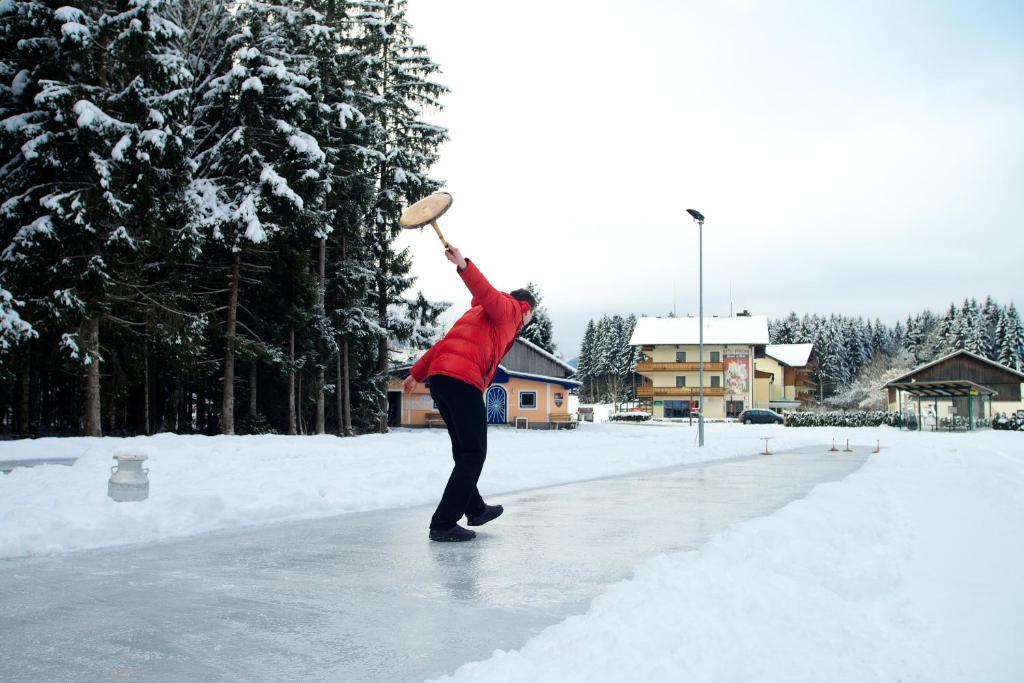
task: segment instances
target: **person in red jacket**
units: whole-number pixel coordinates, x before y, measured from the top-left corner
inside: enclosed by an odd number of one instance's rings
[[[487,450],[487,424],[483,393],[492,381],[501,360],[511,347],[523,327],[531,321],[536,301],[527,289],[519,289],[506,294],[495,289],[471,261],[465,259],[457,248],[451,247],[446,253],[473,296],[470,309],[456,322],[445,336],[428,350],[413,366],[403,383],[403,391],[409,395],[419,382],[427,382],[433,399],[447,427],[451,439],[454,467],[430,524],[429,539],[435,541],[468,541],[476,536],[474,531],[461,527],[458,523],[465,514],[469,526],[480,526],[503,514],[502,505],[486,505],[477,488]]]

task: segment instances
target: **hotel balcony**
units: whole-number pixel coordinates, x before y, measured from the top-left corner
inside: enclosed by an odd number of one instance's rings
[[[695,399],[699,394],[699,387],[656,387],[647,385],[636,387],[636,397],[672,396],[689,397],[692,395]],[[725,397],[725,389],[722,387],[704,387],[704,393],[705,397]]]
[[[636,364],[636,372],[640,373],[661,372],[697,372],[701,369],[699,362],[657,362],[645,361]],[[704,366],[705,372],[720,372],[724,371],[724,364],[720,362],[711,362],[705,361]]]

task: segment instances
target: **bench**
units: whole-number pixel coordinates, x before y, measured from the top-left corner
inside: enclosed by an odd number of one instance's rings
[[[559,429],[563,425],[567,428],[571,429],[576,427],[576,422],[572,419],[572,415],[568,413],[552,413],[549,417],[549,421],[555,429]]]
[[[425,421],[428,428],[437,426],[442,427],[447,426],[439,412],[427,412],[425,415]]]

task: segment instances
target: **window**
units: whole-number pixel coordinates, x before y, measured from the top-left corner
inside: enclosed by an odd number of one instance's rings
[[[710,352],[710,362],[715,363],[719,363],[720,361],[720,352]]]
[[[675,381],[675,385],[677,388],[686,387],[686,376],[676,376]]]
[[[684,351],[676,351],[676,362],[686,362],[686,352]]]
[[[678,418],[687,417],[689,414],[687,401],[671,400],[667,400],[663,402],[665,418]]]
[[[519,391],[519,407],[522,409],[537,409],[537,391]]]
[[[715,388],[721,386],[721,378],[718,376],[712,376],[711,379],[711,387]]]

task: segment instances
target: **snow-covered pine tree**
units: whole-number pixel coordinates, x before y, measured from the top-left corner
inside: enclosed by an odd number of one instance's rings
[[[945,341],[942,337],[940,319],[929,309],[925,309],[918,316],[918,329],[922,340],[921,357],[921,362],[928,362],[946,353]]]
[[[894,351],[892,344],[892,335],[884,324],[877,317],[871,332],[871,339],[870,343],[872,350],[872,357],[881,354],[891,355]]]
[[[20,109],[3,122],[4,150],[18,150],[3,166],[0,190],[6,198],[2,218],[8,226],[19,225],[3,254],[5,277],[37,305],[52,334],[68,352],[85,366],[85,434],[100,435],[100,322],[125,321],[145,296],[148,261],[169,225],[180,221],[179,189],[189,177],[184,162],[187,133],[183,119],[191,76],[171,42],[181,30],[164,16],[162,0],[141,0],[128,4],[102,0],[76,6],[34,2],[6,2],[1,20],[22,32],[4,66],[16,74],[5,105]]]
[[[538,302],[530,324],[521,331],[520,336],[537,345],[550,353],[554,353],[556,348],[553,339],[553,324],[546,308],[543,304],[543,298],[539,288],[534,282],[527,283],[527,288]]]
[[[394,244],[400,229],[398,221],[404,203],[415,201],[437,189],[440,183],[427,174],[436,159],[438,147],[447,138],[447,130],[424,121],[424,113],[440,108],[440,98],[447,89],[433,80],[439,69],[429,57],[426,48],[414,43],[406,14],[406,0],[363,0],[354,16],[361,28],[354,45],[360,54],[362,79],[355,86],[358,94],[357,106],[366,118],[369,134],[363,151],[375,166],[374,175],[376,182],[373,204],[368,216],[366,237],[376,268],[375,288],[372,297],[381,334],[377,342],[377,374],[369,400],[377,406],[378,431],[387,432],[387,399],[385,390],[389,365],[389,338],[394,338],[397,323],[388,316],[389,307],[398,304],[413,280],[409,277],[410,261],[407,251],[396,252]]]
[[[362,197],[360,182],[352,183],[351,178],[361,167],[362,160],[355,147],[363,142],[355,128],[362,118],[352,105],[350,51],[344,38],[344,17],[338,17],[339,2],[311,2],[307,0],[299,3],[286,23],[285,38],[290,50],[303,65],[302,73],[309,81],[303,92],[310,97],[310,106],[305,108],[304,131],[316,139],[324,156],[319,174],[325,183],[325,195],[313,228],[315,249],[316,295],[308,334],[303,335],[309,343],[315,413],[313,431],[318,434],[325,433],[326,417],[327,367],[334,364],[340,350],[334,316],[327,314],[327,270],[328,242],[335,228],[335,212],[339,203]],[[342,228],[348,228],[347,222],[343,221]]]
[[[599,319],[595,329],[593,363],[591,370],[591,374],[594,380],[595,392],[595,401],[602,402],[608,400],[608,376],[611,372],[614,349],[611,339],[612,335],[610,318],[606,314]]]
[[[595,346],[596,330],[595,322],[591,318],[587,323],[581,343],[577,365],[576,378],[582,383],[581,392],[581,401],[586,402],[594,402],[593,379],[593,373]]]
[[[818,338],[820,333],[819,331],[824,322],[818,315],[804,314],[801,320],[800,326],[795,330],[793,339],[795,343],[814,343]]]
[[[915,363],[920,363],[923,356],[923,342],[922,333],[918,324],[918,319],[908,314],[905,330],[903,337],[903,346],[914,360]]]
[[[838,316],[832,315],[819,329],[819,337],[815,343],[819,351],[819,371],[824,387],[824,391],[826,395],[838,393],[850,382],[849,352],[843,322]]]
[[[961,347],[958,342],[958,322],[959,314],[955,305],[951,303],[949,308],[946,313],[938,322],[935,355],[942,355]]]
[[[797,343],[796,341],[800,325],[800,321],[794,310],[780,323],[780,341],[776,343],[786,344]]]
[[[388,332],[379,327],[372,303],[366,295],[374,286],[376,279],[366,244],[362,239],[361,214],[354,223],[338,216],[343,207],[339,206],[336,211],[336,228],[333,234],[336,251],[331,270],[331,311],[339,337],[339,352],[336,362],[338,429],[339,435],[348,436],[354,434],[352,405],[353,387],[353,366],[365,365],[357,356],[359,352],[370,354],[375,364],[377,359],[377,340]],[[377,429],[376,419],[365,427]]]
[[[310,56],[292,53],[297,25],[316,22],[314,17],[302,11],[301,2],[242,2],[233,17],[236,32],[227,43],[233,57],[221,65],[221,73],[205,82],[198,117],[202,145],[195,157],[196,173],[189,196],[199,222],[209,239],[208,250],[214,250],[228,275],[221,432],[234,433],[234,368],[237,343],[239,291],[243,283],[243,251],[287,232],[297,240],[300,249],[310,250],[325,221],[324,197],[327,189],[326,155],[308,129],[316,127],[318,102],[311,92],[317,87]]]
[[[370,334],[377,326],[367,324],[372,318],[365,293],[373,287],[364,244],[364,220],[372,200],[373,188],[365,151],[368,130],[364,116],[356,107],[356,86],[362,76],[359,52],[352,47],[358,28],[353,16],[361,10],[357,4],[340,0],[311,0],[308,4],[316,8],[323,17],[324,25],[315,32],[310,49],[315,58],[314,67],[319,78],[321,95],[319,103],[322,125],[317,133],[328,160],[330,179],[326,202],[331,218],[329,235],[322,235],[318,263],[325,303],[324,312],[330,325],[321,330],[334,338],[321,340],[319,396],[324,394],[323,365],[334,360],[337,414],[337,434],[352,435],[351,397],[352,393],[350,349],[353,338]],[[323,412],[322,399],[318,398],[318,424]],[[325,352],[333,349],[332,358]]]
[[[1024,366],[1024,328],[1014,303],[1011,302],[1000,317],[996,332],[996,341],[998,352],[997,361],[1002,364],[1018,371]]]
[[[629,360],[624,357],[626,350],[624,332],[624,320],[621,315],[616,314],[609,318],[607,342],[606,379],[606,384],[610,400],[616,403],[622,399],[623,379],[621,372],[621,365]]]
[[[901,322],[897,321],[892,331],[890,338],[890,353],[893,354],[899,353],[900,349],[904,349],[906,342],[906,332]],[[913,359],[911,359],[911,363],[914,363]]]
[[[985,343],[984,348],[984,356],[994,361],[997,357],[997,350],[995,340],[995,333],[1001,314],[1001,309],[992,298],[989,294],[981,310],[982,332]]]
[[[965,350],[976,352],[978,331],[980,327],[976,308],[969,299],[965,298],[961,306],[956,312],[955,317],[949,328],[948,351]]]
[[[849,376],[851,383],[860,371],[869,361],[871,356],[863,318],[853,319],[849,318],[846,323],[850,365]]]
[[[635,328],[637,320],[635,315],[631,314],[623,320],[622,331],[622,342],[623,346],[616,371],[622,381],[622,399],[627,400],[632,400],[636,398],[633,392],[633,378],[637,364],[640,360],[642,353],[639,346],[631,346],[629,342]]]
[[[427,349],[439,339],[441,328],[438,318],[452,305],[448,302],[436,302],[428,300],[420,290],[415,297],[407,306],[410,329],[401,331],[402,336],[408,339],[411,346],[417,349]]]

